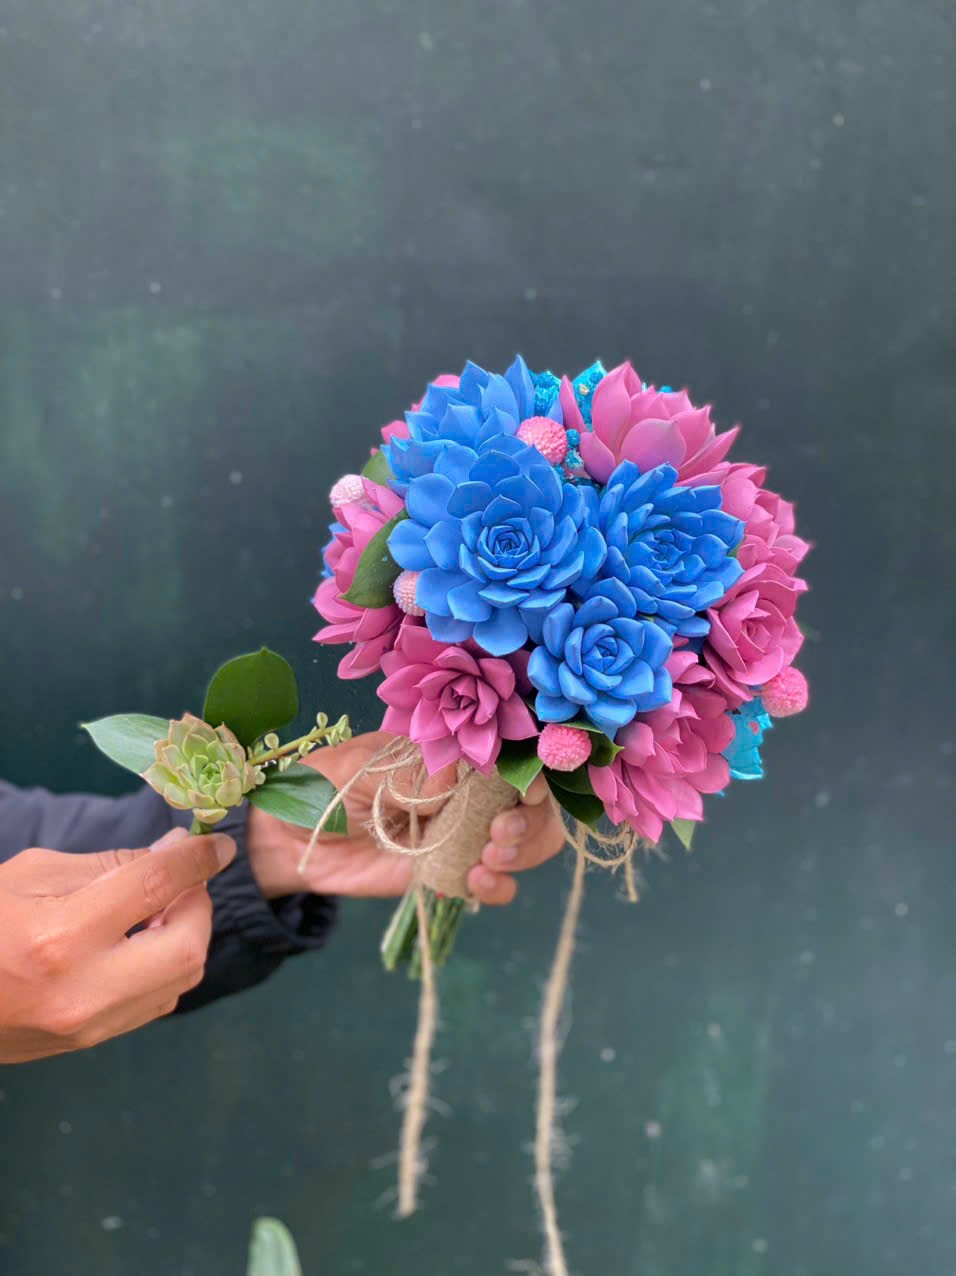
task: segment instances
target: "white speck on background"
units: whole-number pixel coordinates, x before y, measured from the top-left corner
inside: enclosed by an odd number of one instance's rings
[[[120,1229],[125,1225],[122,1217],[110,1215],[101,1219],[100,1224],[102,1230],[109,1232],[115,1231]]]
[[[243,475],[241,471],[237,470],[232,470],[228,476],[228,480],[232,485],[237,486],[243,482]]]
[[[644,1129],[646,1137],[651,1140],[655,1140],[661,1137],[662,1131],[662,1127],[659,1122],[652,1120],[645,1123]]]

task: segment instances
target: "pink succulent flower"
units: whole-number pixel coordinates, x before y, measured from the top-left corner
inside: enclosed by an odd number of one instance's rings
[[[381,528],[405,507],[402,499],[385,487],[363,478],[364,500],[334,507],[335,516],[345,529],[337,532],[325,555],[327,565],[332,574],[320,584],[314,598],[314,605],[327,624],[315,636],[315,641],[325,644],[352,643],[355,647],[340,662],[338,673],[341,678],[360,678],[380,670],[383,655],[394,646],[402,623],[416,623],[393,604],[380,608],[366,608],[347,602],[344,596],[352,586],[357,566],[364,549]]]
[[[593,393],[591,430],[584,422],[575,399],[572,383],[566,378],[562,381],[560,397],[565,427],[580,431],[579,451],[588,474],[601,484],[605,483],[614,469],[623,459],[635,462],[642,472],[666,462],[677,468],[679,481],[686,484],[724,459],[738,432],[736,428],[719,435],[710,417],[710,407],[695,408],[685,391],[659,391],[651,385],[645,388],[630,363],[623,363],[604,376]]]
[[[463,758],[482,773],[490,773],[498,756],[502,739],[526,739],[538,734],[534,720],[517,691],[516,672],[507,659],[486,657],[475,649],[435,642],[424,627],[404,627],[395,648],[381,658],[386,677],[377,693],[387,705],[382,729],[411,739],[420,746],[429,774]]]
[[[608,767],[589,767],[590,781],[613,823],[627,823],[640,835],[655,844],[661,836],[664,822],[679,818],[700,821],[703,817],[702,794],[720,792],[730,781],[730,769],[722,753],[734,737],[734,727],[724,695],[719,690],[713,673],[700,664],[692,650],[675,650],[667,664],[674,685],[671,704],[637,718],[617,735],[623,750]]]
[[[702,659],[713,673],[717,684],[733,708],[752,699],[756,690],[792,664],[803,643],[803,636],[795,620],[795,611],[799,597],[807,588],[807,583],[780,565],[781,551],[775,542],[769,543],[756,535],[747,535],[737,555],[745,572],[718,604],[706,613],[711,625],[703,646]]]
[[[381,428],[381,435],[387,445],[394,438],[406,439],[410,437],[409,428],[406,421],[402,418],[392,421]],[[460,380],[459,376],[454,374],[440,374],[430,383],[440,387],[457,387]],[[422,400],[420,400],[412,404],[411,411],[416,411],[420,408]]]
[[[770,552],[769,560],[791,575],[812,547],[795,533],[794,505],[776,493],[764,487],[766,468],[748,464],[722,461],[707,472],[695,476],[692,485],[716,484],[722,488],[721,509],[745,522],[745,538],[756,538],[763,542]]]

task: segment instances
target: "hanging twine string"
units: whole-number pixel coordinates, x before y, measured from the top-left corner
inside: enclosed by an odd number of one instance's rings
[[[381,749],[338,791],[314,829],[299,869],[303,873],[319,837],[352,788],[367,775],[382,776],[374,796],[368,828],[383,849],[415,858],[414,884],[422,971],[418,1016],[400,1144],[398,1216],[404,1218],[415,1212],[423,1162],[421,1143],[430,1097],[431,1056],[438,1022],[437,984],[425,902],[425,888],[453,898],[469,898],[466,878],[471,867],[479,862],[493,817],[517,804],[518,792],[495,773],[485,775],[460,762],[455,783],[441,794],[421,797],[427,773],[419,748],[406,739],[396,738]],[[566,821],[568,840],[575,853],[574,875],[544,996],[538,1040],[539,1074],[534,1152],[536,1189],[544,1227],[546,1276],[568,1276],[554,1194],[553,1151],[556,1140],[557,1066],[560,1050],[559,1021],[565,1001],[588,863],[612,871],[623,867],[628,898],[635,903],[639,897],[633,860],[640,841],[630,830],[616,829],[606,836],[570,818]],[[431,816],[423,835],[421,816]]]

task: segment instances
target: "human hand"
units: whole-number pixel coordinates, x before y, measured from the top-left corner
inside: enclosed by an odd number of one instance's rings
[[[348,836],[322,835],[315,845],[304,875],[298,870],[310,838],[308,831],[287,824],[254,807],[250,810],[247,831],[247,855],[265,896],[274,898],[306,890],[314,893],[387,898],[403,894],[411,882],[412,858],[380,849],[368,831],[372,802],[381,777],[369,774],[357,783],[344,798],[350,829]],[[518,891],[514,873],[537,866],[558,853],[566,842],[563,824],[544,777],[539,775],[518,807],[494,818],[480,864],[471,869],[467,885],[477,900],[488,905],[510,904]],[[341,789],[392,737],[384,733],[366,733],[337,746],[315,750],[305,761]],[[428,779],[422,796],[439,795],[455,783],[455,768],[450,767]]]
[[[236,844],[223,834],[192,838],[178,828],[146,850],[108,850],[92,854],[66,854],[42,848],[27,849],[0,866],[0,1063],[21,1062],[88,1047],[141,1026],[174,1009],[180,995],[201,981],[211,932],[211,903],[205,883],[235,857]],[[127,931],[151,918],[149,927],[127,938]]]

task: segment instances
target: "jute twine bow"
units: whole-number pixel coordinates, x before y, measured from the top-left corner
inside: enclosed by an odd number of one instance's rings
[[[459,762],[455,783],[441,794],[421,796],[427,773],[419,748],[406,739],[397,738],[382,748],[341,788],[314,829],[299,869],[303,872],[318,839],[334,813],[359,781],[370,775],[382,776],[374,796],[368,828],[382,849],[413,857],[421,969],[420,1001],[400,1143],[398,1186],[398,1215],[405,1218],[417,1209],[419,1181],[424,1168],[421,1141],[429,1103],[431,1059],[438,1018],[438,997],[424,893],[426,887],[447,897],[470,899],[466,881],[470,869],[479,862],[494,816],[518,804],[518,792],[495,773],[486,776]],[[633,858],[640,841],[630,830],[615,829],[608,837],[566,816],[567,839],[575,854],[574,874],[544,995],[538,1037],[539,1072],[534,1149],[535,1184],[544,1230],[546,1276],[568,1276],[554,1193],[553,1150],[556,1141],[557,1065],[560,1052],[560,1025],[583,896],[585,871],[588,863],[613,871],[623,867],[628,898],[636,903],[638,894]],[[430,817],[423,837],[422,816]]]

